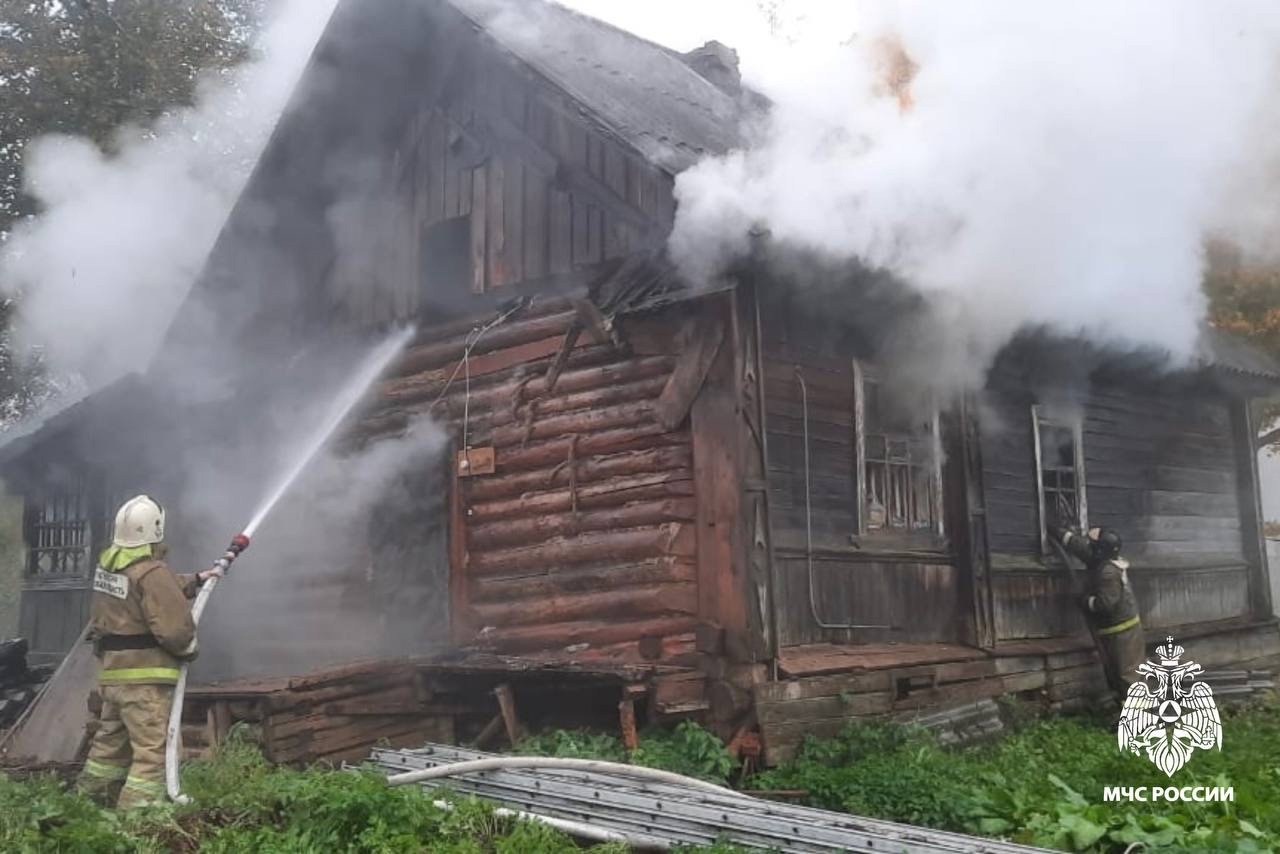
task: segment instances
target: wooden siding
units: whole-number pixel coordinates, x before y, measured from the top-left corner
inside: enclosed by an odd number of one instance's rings
[[[574,103],[548,83],[496,55],[481,36],[469,35],[484,50],[462,51],[437,92],[430,91],[404,133],[396,157],[396,192],[409,215],[402,235],[407,256],[399,294],[389,301],[397,315],[412,314],[431,304],[457,302],[450,292],[460,286],[453,275],[436,275],[440,265],[423,253],[433,229],[450,220],[466,220],[466,234],[449,252],[466,261],[470,290],[480,292],[541,279],[661,244],[675,215],[671,179],[605,130],[592,124]]]
[[[774,548],[779,641],[782,646],[823,641],[854,642],[957,640],[958,572],[946,551],[920,551],[870,535],[855,543],[860,475],[856,461],[854,352],[845,349],[835,334],[824,334],[781,306],[765,304],[762,320],[765,427],[767,443],[770,522]],[[806,494],[805,405],[797,368],[807,384],[808,442],[808,490]],[[806,528],[806,496],[811,506],[813,569],[810,574]],[[844,625],[883,626],[888,628],[823,628],[818,622]],[[810,576],[818,615],[810,602]]]
[[[433,411],[458,441],[465,421],[469,447],[494,452],[493,473],[454,479],[451,592],[453,636],[460,643],[479,642],[510,653],[557,649],[584,643],[597,648],[626,645],[631,653],[641,638],[674,636],[693,631],[698,609],[693,453],[687,419],[673,430],[662,427],[652,409],[678,361],[670,320],[623,321],[621,335],[635,334],[647,344],[628,354],[584,339],[571,351],[553,390],[546,379],[574,315],[554,301],[496,329],[477,343],[469,358],[470,396],[460,375],[451,383],[465,340],[430,331],[403,357],[399,374],[381,384],[382,408],[368,417],[361,429],[365,437],[396,431],[415,415]]]
[[[1125,540],[1125,555],[1132,563],[1130,575],[1148,629],[1232,618],[1248,613],[1249,577],[1242,541],[1237,462],[1230,402],[1206,394],[1108,388],[1095,390],[1082,405],[1082,443],[1090,524],[1115,527]],[[1040,562],[1035,458],[1031,417],[1032,395],[1009,378],[997,378],[986,398],[982,428],[983,477],[993,564],[992,583],[997,638],[1005,640],[1074,634],[1085,630],[1062,573]]]
[[[779,549],[777,556],[779,627],[780,643],[784,646],[824,641],[843,642],[900,641],[949,641],[957,638],[954,622],[957,595],[955,568],[946,563],[864,559],[844,554],[816,554],[812,563],[813,603],[810,599],[808,559],[802,550]],[[823,623],[885,626],[889,628],[840,629],[819,627],[819,618]]]

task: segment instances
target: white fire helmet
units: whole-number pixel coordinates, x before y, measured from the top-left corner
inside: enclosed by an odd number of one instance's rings
[[[145,495],[139,495],[124,503],[116,514],[113,541],[113,545],[124,548],[130,548],[159,543],[164,540],[165,512],[155,500]]]

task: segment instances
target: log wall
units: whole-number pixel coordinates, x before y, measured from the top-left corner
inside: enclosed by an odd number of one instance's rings
[[[446,425],[458,448],[464,432],[474,458],[493,452],[492,472],[466,476],[460,469],[453,481],[450,596],[453,640],[519,653],[589,644],[594,651],[609,646],[636,656],[641,638],[667,638],[672,643],[656,646],[659,657],[677,648],[674,639],[692,631],[698,611],[696,507],[692,447],[687,417],[670,429],[655,417],[655,407],[677,365],[675,325],[668,317],[620,321],[621,335],[638,343],[627,353],[596,343],[586,334],[569,351],[554,387],[547,379],[574,316],[553,300],[484,335],[460,369],[466,333],[446,335],[449,329],[425,331],[380,390],[381,405],[360,427],[365,438],[398,431],[413,418],[428,414]]]

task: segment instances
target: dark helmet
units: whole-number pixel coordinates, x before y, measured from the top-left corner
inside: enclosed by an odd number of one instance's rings
[[[1092,542],[1092,551],[1098,559],[1107,560],[1114,559],[1120,555],[1123,543],[1121,537],[1114,529],[1103,528],[1099,530],[1097,539]]]

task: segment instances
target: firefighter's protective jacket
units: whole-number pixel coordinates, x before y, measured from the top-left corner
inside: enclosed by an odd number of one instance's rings
[[[1068,552],[1086,564],[1090,586],[1086,601],[1087,610],[1094,616],[1100,634],[1105,635],[1118,633],[1140,626],[1139,609],[1127,575],[1128,562],[1122,558],[1100,559],[1094,556],[1087,537],[1068,530],[1062,533],[1062,544]]]
[[[91,615],[91,633],[101,659],[100,684],[175,684],[178,678],[180,662],[194,658],[196,650],[196,630],[188,601],[198,590],[199,583],[195,575],[176,576],[163,560],[155,558],[150,545],[132,549],[110,548],[104,552],[95,573]]]

